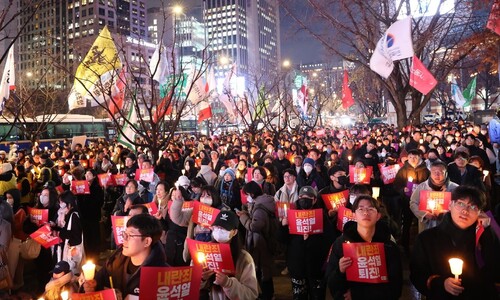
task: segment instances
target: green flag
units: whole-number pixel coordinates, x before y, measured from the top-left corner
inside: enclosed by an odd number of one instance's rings
[[[466,101],[464,104],[464,107],[466,107],[470,106],[472,101],[475,97],[476,93],[476,82],[477,76],[475,76],[471,81],[464,91],[463,90],[463,95]]]
[[[261,118],[266,111],[270,103],[269,100],[265,95],[264,87],[261,87],[259,91],[258,100],[258,101],[255,108],[254,115],[254,119]]]

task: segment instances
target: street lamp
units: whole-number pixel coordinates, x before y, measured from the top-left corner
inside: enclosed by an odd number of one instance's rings
[[[291,64],[290,60],[286,59],[287,60],[284,60],[282,64],[283,66],[283,67],[287,68],[291,66]]]

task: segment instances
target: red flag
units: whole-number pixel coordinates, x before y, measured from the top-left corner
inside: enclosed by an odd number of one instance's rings
[[[303,84],[297,94],[297,99],[299,104],[301,108],[304,113],[305,114],[307,110],[308,96],[307,86]]]
[[[342,105],[344,109],[348,109],[350,106],[354,105],[354,101],[352,97],[352,92],[349,86],[348,81],[348,74],[346,69],[344,69],[344,75],[342,89]]]
[[[113,87],[112,99],[111,100],[108,106],[109,106],[109,110],[110,116],[112,116],[117,113],[117,112],[123,108],[125,94],[126,80],[127,69],[125,65],[124,65],[121,70],[117,78]]]
[[[429,93],[437,84],[437,80],[433,76],[416,56],[413,56],[413,60],[412,65],[410,69],[410,77],[409,84],[420,92],[425,95]]]
[[[486,27],[494,32],[499,35],[500,35],[500,1],[496,0],[492,7],[489,17]]]
[[[212,117],[212,113],[210,105],[208,102],[209,101],[203,100],[205,101],[200,102],[200,110],[198,116],[198,123],[200,123],[203,121]]]
[[[153,116],[153,122],[156,123],[160,120],[167,114],[171,114],[172,110],[172,105],[171,105],[173,90],[171,90],[162,100],[160,104],[158,106],[154,115]]]

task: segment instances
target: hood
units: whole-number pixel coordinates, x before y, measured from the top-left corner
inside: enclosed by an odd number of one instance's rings
[[[264,206],[265,208],[272,212],[275,211],[275,206],[276,206],[274,197],[266,194],[260,196],[255,199],[255,204]]]
[[[212,168],[208,165],[201,165],[200,169],[200,173],[203,174],[207,174],[211,172],[212,172]]]

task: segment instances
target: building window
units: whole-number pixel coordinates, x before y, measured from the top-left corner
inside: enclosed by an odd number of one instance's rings
[[[104,16],[105,16],[105,9],[103,8],[99,8],[99,15]]]

